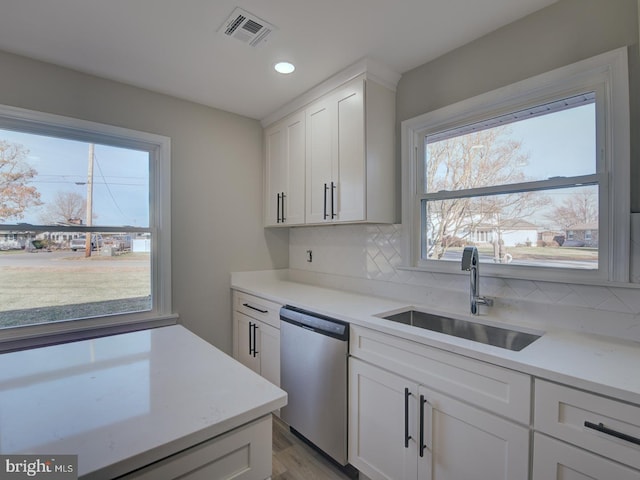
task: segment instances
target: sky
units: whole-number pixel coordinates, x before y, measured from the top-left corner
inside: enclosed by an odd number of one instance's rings
[[[145,227],[149,225],[149,152],[96,144],[94,150],[93,177],[93,224],[107,226],[127,226]],[[41,193],[41,201],[46,204],[52,202],[58,192],[72,192],[80,195],[86,199],[89,161],[89,143],[0,129],[0,140],[21,144],[29,150],[26,162],[37,171],[37,176],[29,183]],[[10,223],[42,224],[41,214],[46,205],[30,208],[22,217]]]
[[[554,177],[569,177],[593,174],[597,172],[597,157],[595,113],[595,103],[589,103],[507,124],[508,139],[521,142],[520,151],[527,156],[527,162],[519,166],[528,181],[548,179]],[[535,195],[539,197],[546,197],[552,203],[527,213],[526,219],[541,228],[550,229],[559,229],[561,225],[553,221],[552,209],[565,204],[580,191],[598,192],[596,186],[579,187],[548,190]],[[482,145],[478,145],[478,151],[482,151]],[[447,170],[443,167],[438,174]]]

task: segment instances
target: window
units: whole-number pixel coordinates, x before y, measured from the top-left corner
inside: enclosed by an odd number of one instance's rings
[[[14,340],[22,337],[127,325],[171,316],[169,182],[170,146],[168,138],[110,126],[7,107],[0,107],[0,340]]]
[[[473,244],[478,248],[484,273],[500,276],[584,282],[628,281],[629,141],[626,51],[620,50],[593,58],[403,122],[403,223],[409,225],[406,244],[410,266],[436,271],[458,271],[463,247]]]

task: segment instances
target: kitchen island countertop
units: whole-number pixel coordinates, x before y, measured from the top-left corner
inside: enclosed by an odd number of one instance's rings
[[[113,478],[154,462],[264,416],[286,404],[286,393],[181,326],[174,325],[159,328],[9,353],[0,355],[0,454],[78,455],[78,473],[81,478]]]

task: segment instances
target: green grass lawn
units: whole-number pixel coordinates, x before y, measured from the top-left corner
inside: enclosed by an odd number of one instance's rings
[[[37,323],[149,309],[151,292],[149,254],[130,254],[119,257],[101,257],[97,255],[90,258],[76,256],[51,260],[46,253],[27,254],[22,255],[40,255],[42,260],[30,265],[0,265],[0,327]],[[1,255],[12,255],[9,251]]]

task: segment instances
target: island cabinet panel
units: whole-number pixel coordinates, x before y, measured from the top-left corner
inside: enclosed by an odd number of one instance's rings
[[[593,453],[636,469],[635,479],[640,479],[640,424],[640,406],[624,402],[540,379],[535,380],[535,430]],[[548,445],[548,437],[540,437],[539,445],[542,452],[548,451],[544,447]],[[567,447],[562,450],[567,452],[566,463],[576,456],[570,453],[576,449]],[[613,476],[594,478],[627,478]],[[558,462],[564,462],[565,458],[559,457]],[[538,454],[534,452],[535,460]],[[556,456],[561,454],[555,451]]]
[[[234,291],[233,334],[233,356],[240,362],[265,378],[275,385],[280,386],[280,326],[279,313],[280,305],[258,297],[240,292]]]
[[[472,479],[477,480],[527,480],[529,475],[529,432],[528,428],[478,409],[405,378],[356,359],[350,359],[350,416],[349,461],[372,480],[403,480],[407,479],[442,480]]]
[[[264,480],[270,478],[272,465],[272,416],[268,415],[247,425],[240,427],[225,434],[202,443],[119,478],[123,480],[207,480],[214,479],[237,480]]]

